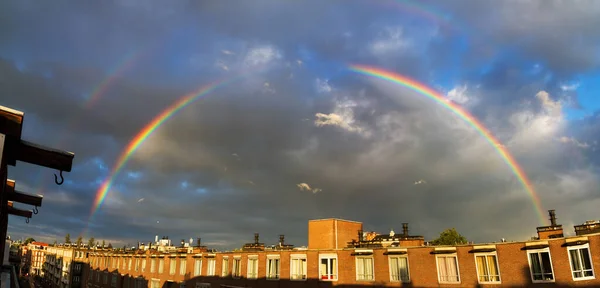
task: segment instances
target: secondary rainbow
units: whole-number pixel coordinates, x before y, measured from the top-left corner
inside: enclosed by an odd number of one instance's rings
[[[114,68],[110,70],[107,77],[100,82],[91,92],[89,97],[85,100],[84,108],[88,109],[94,105],[106,92],[113,84],[115,80],[122,76],[122,74],[131,68],[143,54],[136,51],[133,51],[125,56],[122,60],[117,63]]]
[[[208,94],[216,89],[226,85],[239,78],[242,76],[238,76],[230,79],[218,81],[200,88],[192,92],[181,97],[158,115],[139,132],[127,145],[118,158],[108,177],[104,181],[98,190],[90,214],[90,218],[88,221],[88,226],[93,216],[105,199],[112,185],[114,180],[121,170],[127,163],[132,155],[145,140],[158,128],[166,121],[182,109],[201,97]]]
[[[433,8],[418,1],[402,0],[383,0],[379,2],[384,6],[396,7],[398,9],[413,15],[419,15],[421,18],[426,19],[437,24],[441,27],[449,29],[456,25],[457,23],[452,22],[450,18],[441,11]],[[371,0],[367,0],[371,3],[378,3]]]
[[[490,132],[487,128],[468,112],[458,105],[447,100],[443,95],[431,88],[408,77],[378,68],[361,65],[350,65],[350,70],[360,74],[377,78],[397,84],[412,90],[435,101],[455,114],[465,121],[489,142],[500,155],[503,160],[511,169],[531,198],[536,212],[543,226],[549,224],[545,217],[539,197],[535,191],[533,186],[524,171],[510,153]]]

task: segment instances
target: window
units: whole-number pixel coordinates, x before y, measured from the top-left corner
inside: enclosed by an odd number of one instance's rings
[[[97,271],[96,273],[97,277],[97,281],[95,282],[100,282],[100,278],[101,274],[100,276],[100,271]]]
[[[164,258],[160,258],[162,259],[159,259],[158,273],[161,274],[164,272]]]
[[[436,259],[438,271],[438,279],[439,283],[460,283],[460,279],[459,274],[457,256],[455,255],[448,255],[446,256],[437,256]]]
[[[78,276],[74,276],[73,279],[73,283],[79,283],[80,281],[80,277]]]
[[[207,271],[207,276],[214,276],[215,274],[215,264],[216,262],[214,258],[210,258],[212,259],[208,259],[207,264],[208,264]]]
[[[500,283],[500,275],[498,266],[497,257],[495,253],[489,254],[475,254],[476,262],[476,266],[478,277],[479,283]]]
[[[151,264],[150,271],[151,273],[155,273],[156,271],[156,259],[151,259]]]
[[[122,261],[122,265],[123,269],[126,269],[127,268],[126,263],[126,258],[123,258]]]
[[[124,277],[123,280],[123,288],[129,288],[129,277]]]
[[[186,269],[187,259],[180,259],[180,275],[185,275],[186,271]]]
[[[151,288],[160,288],[160,280],[158,279],[152,279],[151,282]]]
[[[169,274],[171,275],[175,275],[176,267],[176,259],[172,258],[171,260],[170,258],[170,265],[169,263],[170,269]]]
[[[93,270],[89,270],[89,272],[88,279],[91,280],[93,279]]]
[[[321,255],[319,256],[320,260],[320,266],[319,271],[321,280],[337,280],[337,255],[335,254],[324,254],[326,255]]]
[[[266,278],[272,280],[278,280],[280,277],[280,258],[277,254],[277,256],[267,256],[267,273]]]
[[[113,257],[109,257],[105,258],[107,259],[107,268],[108,268],[112,267],[110,266],[112,258]]]
[[[408,257],[402,257],[395,256],[389,257],[390,273],[390,280],[393,282],[401,282],[406,283],[410,282],[409,272],[408,265]]]
[[[196,258],[194,262],[194,276],[198,276],[201,275],[202,263],[202,259],[200,259]]]
[[[129,258],[128,261],[128,270],[131,270],[132,262],[132,258]]]
[[[135,261],[135,265],[134,267],[136,272],[139,271],[139,258],[136,258]]]
[[[374,279],[374,270],[373,257],[356,257],[356,276],[357,281],[373,281]]]
[[[74,271],[76,272],[80,272],[81,270],[82,264],[76,264],[72,267],[74,267]]]
[[[232,268],[233,275],[232,273],[233,278],[239,278],[241,275],[241,259],[239,258],[234,258],[233,265],[233,270]]]
[[[222,277],[226,277],[229,276],[229,259],[226,257],[224,257],[222,261]]]
[[[117,287],[117,275],[115,275],[113,274],[111,278],[111,287]]]
[[[141,272],[145,272],[146,268],[146,259],[144,259],[146,258],[142,259],[141,270]]]
[[[589,248],[589,243],[584,245],[574,246],[568,248],[570,264],[572,273],[573,280],[582,280],[591,279],[595,278],[591,260]]]
[[[249,279],[254,279],[258,278],[258,260],[257,256],[249,256],[248,258],[247,277]]]
[[[545,248],[546,249],[528,251],[528,258],[532,280],[534,282],[554,282],[553,271],[549,249]]]
[[[117,258],[115,259],[116,265],[116,269],[120,269],[120,262],[119,258]]]
[[[105,271],[103,276],[104,280],[104,284],[108,284],[108,275]]]

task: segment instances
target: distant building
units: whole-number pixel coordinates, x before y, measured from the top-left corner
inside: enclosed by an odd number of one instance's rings
[[[527,287],[545,283],[572,286],[600,287],[600,277],[596,275],[600,269],[600,259],[592,256],[600,254],[600,232],[572,237],[564,237],[562,227],[556,223],[556,217],[552,209],[550,226],[537,227],[538,235],[535,240],[518,242],[505,242],[443,246],[429,246],[422,236],[408,235],[408,224],[404,222],[402,233],[391,232],[385,234],[365,233],[361,222],[338,219],[321,219],[308,221],[308,247],[298,247],[285,243],[283,234],[276,245],[266,245],[259,241],[259,234],[255,234],[254,240],[233,251],[216,252],[199,245],[192,246],[182,242],[180,247],[161,248],[153,245],[143,249],[113,250],[94,250],[90,252],[89,267],[84,277],[87,287],[262,287],[327,287],[331,286],[358,287],[366,286],[373,287],[406,286],[417,287]]]
[[[43,264],[45,261],[45,256],[47,249],[49,245],[43,242],[37,242],[33,241],[27,245],[23,245],[21,249],[22,251],[22,269],[23,273],[29,273],[30,275],[34,275],[43,276]]]

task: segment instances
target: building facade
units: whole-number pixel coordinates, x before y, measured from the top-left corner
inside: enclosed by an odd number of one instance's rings
[[[43,276],[43,265],[46,260],[45,257],[47,247],[48,249],[48,244],[43,242],[36,242],[34,241],[22,247],[22,263],[23,273],[28,273],[31,275]]]
[[[596,274],[600,269],[600,233],[595,233],[570,237],[563,237],[562,226],[557,225],[552,210],[551,215],[552,226],[538,227],[538,237],[529,241],[488,243],[451,246],[430,246],[419,236],[409,236],[407,224],[400,234],[393,233],[372,237],[362,231],[362,223],[338,219],[310,220],[308,227],[308,247],[296,248],[283,242],[282,236],[278,245],[266,247],[255,238],[255,242],[246,244],[238,251],[213,252],[200,245],[160,251],[155,248],[124,251],[99,250],[90,253],[89,267],[84,274],[86,287],[153,287],[326,287],[333,286],[352,287],[357,286],[400,287],[535,287],[550,285],[600,287],[600,278]]]
[[[46,251],[45,260],[42,267],[44,278],[44,287],[59,288],[77,288],[82,287],[83,273],[87,266],[89,251],[67,246],[60,246],[56,247],[48,247]]]

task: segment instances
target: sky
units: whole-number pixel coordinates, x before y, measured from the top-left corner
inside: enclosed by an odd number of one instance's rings
[[[337,0],[280,1],[259,0],[231,3],[227,1],[55,1],[43,3],[28,0],[2,1],[0,5],[0,104],[25,112],[23,139],[75,153],[72,169],[61,187],[54,184],[53,170],[24,163],[9,168],[9,178],[15,180],[18,191],[44,195],[43,205],[27,225],[22,217],[10,216],[8,233],[14,238],[29,237],[48,242],[63,241],[65,235],[91,237],[121,246],[150,241],[157,235],[176,240],[201,237],[204,244],[217,249],[231,249],[252,241],[255,231],[267,245],[277,243],[279,234],[285,234],[287,243],[306,246],[308,220],[333,217],[364,222],[364,230],[386,233],[408,221],[411,234],[433,239],[444,229],[454,227],[471,241],[526,240],[535,235],[535,227],[547,223],[547,209],[554,209],[567,235],[573,234],[573,226],[600,217],[600,146],[600,29],[600,1],[493,1],[465,0],[443,1]],[[413,79],[444,97],[440,103],[406,86],[352,71],[350,65],[364,65]],[[168,108],[203,87],[215,88],[184,105],[144,138],[123,162],[118,159],[142,130]],[[448,102],[476,118],[498,141],[494,145],[444,104]],[[532,196],[497,149],[506,149],[532,184]],[[112,184],[100,206],[95,205],[95,198],[107,180]]]

